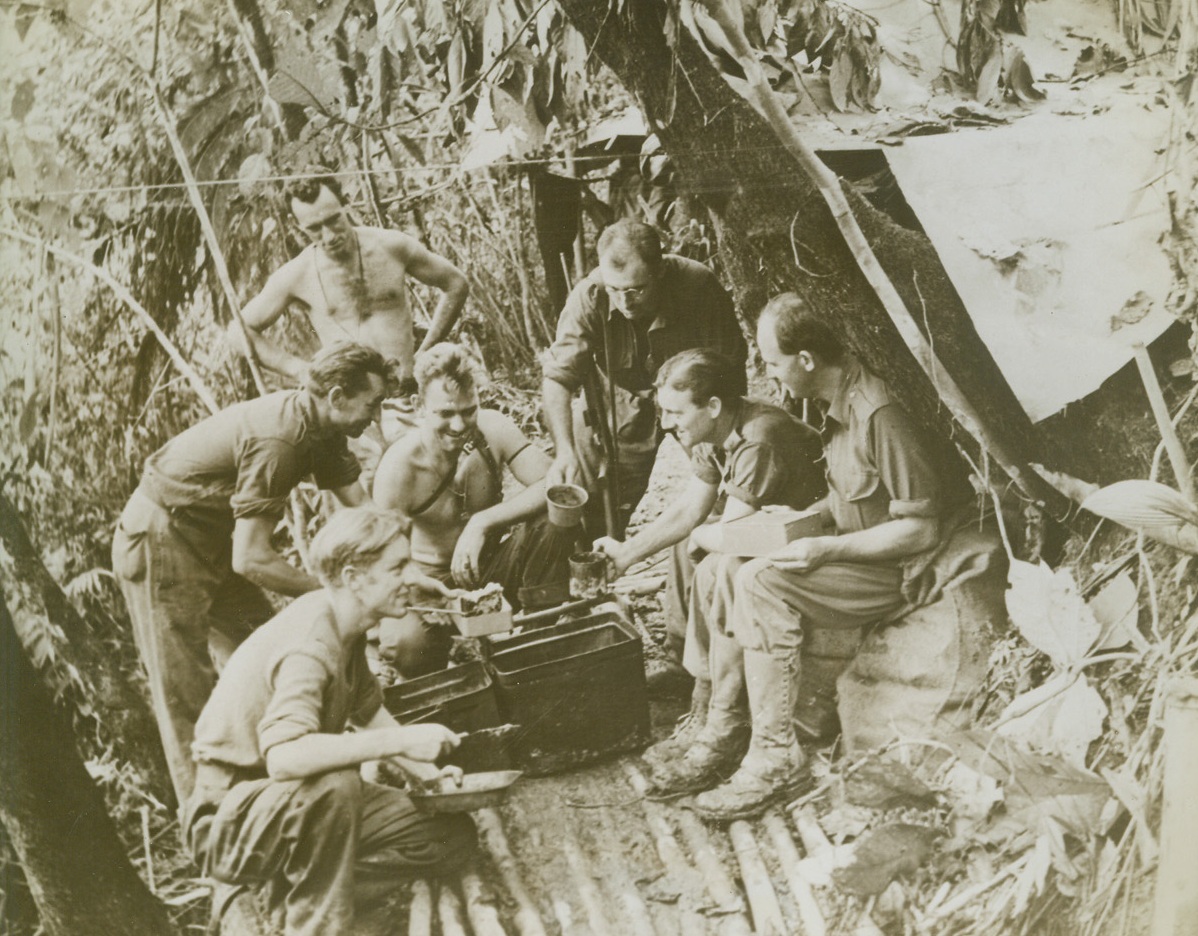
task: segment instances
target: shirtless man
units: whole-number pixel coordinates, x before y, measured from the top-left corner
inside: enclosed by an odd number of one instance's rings
[[[552,461],[532,443],[506,414],[480,407],[478,392],[480,368],[461,346],[443,342],[418,355],[414,366],[420,401],[421,425],[389,448],[379,466],[373,495],[380,506],[400,511],[412,519],[412,557],[415,565],[432,578],[470,588],[499,579],[499,570],[511,567],[509,553],[517,537],[498,542],[506,530],[545,511],[543,481]],[[404,618],[384,620],[380,628],[380,651],[407,677],[445,667],[450,641],[442,630],[429,626],[415,611]],[[502,468],[506,466],[525,489],[503,501]],[[414,604],[428,604],[421,596]]]
[[[299,180],[286,189],[293,217],[313,243],[271,275],[263,290],[241,310],[256,352],[264,365],[293,381],[298,381],[307,363],[261,334],[294,302],[302,305],[323,346],[346,339],[362,344],[397,362],[400,385],[411,380],[414,355],[413,325],[405,277],[410,276],[443,292],[421,350],[443,340],[461,313],[468,291],[467,279],[457,267],[402,232],[350,224],[337,179],[331,175]]]

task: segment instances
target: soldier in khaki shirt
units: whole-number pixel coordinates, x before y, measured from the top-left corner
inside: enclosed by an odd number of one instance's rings
[[[828,403],[822,436],[829,493],[818,505],[828,522],[828,535],[800,538],[771,557],[753,560],[732,571],[720,587],[733,596],[730,627],[742,648],[752,727],[750,747],[730,781],[695,798],[695,809],[710,819],[725,820],[751,816],[793,794],[802,781],[805,756],[792,721],[802,676],[800,650],[806,628],[854,629],[877,622],[902,606],[903,561],[938,545],[944,502],[940,478],[906,413],[894,401],[884,381],[867,371],[844,347],[834,330],[795,294],[783,294],[768,303],[758,321],[757,341],[768,372],[796,397]]]

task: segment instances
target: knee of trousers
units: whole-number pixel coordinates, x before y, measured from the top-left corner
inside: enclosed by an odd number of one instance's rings
[[[355,767],[332,771],[302,780],[292,798],[291,810],[305,830],[318,831],[325,834],[357,828],[360,822],[362,799],[362,783],[360,775]]]
[[[798,650],[803,640],[802,619],[798,612],[788,606],[780,594],[783,577],[788,574],[778,569],[766,559],[754,559],[742,565],[736,572],[732,587],[734,599],[731,629],[735,638],[745,649],[765,652]]]

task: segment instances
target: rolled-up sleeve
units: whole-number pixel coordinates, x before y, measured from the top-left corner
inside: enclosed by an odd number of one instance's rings
[[[332,675],[327,664],[307,652],[292,652],[283,657],[274,665],[271,680],[272,695],[257,729],[259,749],[263,757],[274,746],[311,734],[320,732],[322,725],[322,708],[326,690]]]
[[[722,479],[721,465],[713,446],[708,443],[701,443],[693,447],[691,454],[691,465],[694,476],[706,483],[712,485],[719,485]]]
[[[542,356],[543,377],[556,381],[571,390],[576,390],[582,386],[587,370],[591,367],[592,329],[591,320],[596,313],[596,292],[600,287],[588,278],[576,286],[567,299],[558,322],[554,343]]]
[[[942,492],[938,475],[923,445],[905,413],[895,405],[887,405],[880,408],[872,415],[869,428],[871,449],[880,478],[890,496],[889,513],[892,518],[938,518],[942,512]]]

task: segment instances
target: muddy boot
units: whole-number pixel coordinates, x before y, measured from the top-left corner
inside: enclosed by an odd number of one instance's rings
[[[665,795],[691,793],[709,789],[730,776],[736,769],[749,743],[750,731],[747,725],[739,725],[723,733],[714,732],[710,719],[698,738],[681,756],[654,764],[649,778],[655,793]]]
[[[695,680],[691,696],[691,707],[688,713],[680,718],[671,734],[666,738],[648,747],[642,754],[643,761],[652,768],[663,762],[680,758],[698,738],[701,731],[705,724],[711,696],[711,685],[708,679]]]
[[[863,628],[840,629],[812,628],[800,652],[802,678],[799,684],[793,718],[799,738],[804,742],[828,742],[839,734],[840,726],[837,708],[837,680],[852,662],[863,639]]]
[[[694,805],[695,811],[706,818],[718,821],[755,817],[773,804],[786,801],[798,793],[808,779],[804,766],[806,758],[795,736],[792,720],[799,680],[799,659],[797,650],[772,653],[746,649],[744,653],[744,666],[752,719],[752,740],[748,751],[735,774],[726,783],[697,797]]]

